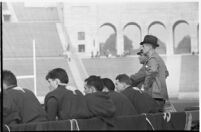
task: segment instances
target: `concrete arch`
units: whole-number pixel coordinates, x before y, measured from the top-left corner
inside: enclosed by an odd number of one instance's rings
[[[147,30],[148,30],[148,34],[150,30],[150,29],[153,25],[158,24],[162,26],[166,29],[166,27],[164,23],[160,21],[152,21],[154,22],[150,23]]]
[[[117,29],[116,28],[112,23],[107,22],[103,24],[98,28],[100,28],[104,26],[108,26],[112,27],[113,31],[114,29],[115,35],[117,33]]]
[[[138,23],[134,22],[130,22],[128,23],[125,25],[124,25],[123,29],[124,31],[126,27],[130,25],[134,25],[138,27],[140,30],[141,32],[141,27]]]
[[[98,50],[101,56],[104,55],[104,56],[108,56],[109,54],[112,55],[116,55],[117,51],[116,49],[117,43],[117,30],[114,24],[113,24],[109,22],[105,22],[107,23],[104,23],[98,27],[96,37],[96,42],[97,44],[95,45],[98,45],[98,49],[100,50]],[[108,37],[111,37],[110,40],[112,39],[112,41],[115,42],[111,44],[111,45],[107,43],[107,41],[109,38],[105,41],[103,45],[100,44],[100,41],[98,37],[98,33],[101,28],[105,26],[110,27],[113,29],[114,33],[115,34],[111,34],[113,35]]]
[[[125,36],[124,37],[124,53],[125,51],[128,52],[130,54],[136,54],[136,53],[139,49],[139,43],[141,42],[142,36],[142,31],[141,27],[138,23],[134,22],[128,22],[128,23],[124,25],[123,30]],[[134,28],[133,32],[135,35],[133,36],[135,39],[130,41],[128,36],[126,34],[126,28],[129,26],[135,27],[135,30]]]
[[[155,50],[160,54],[166,54],[167,50],[167,46],[166,42],[167,44],[167,38],[166,40],[167,36],[167,32],[165,24],[159,21],[154,21],[150,23],[147,29],[148,30],[148,34],[151,34],[157,37],[158,39],[158,43],[160,46]]]
[[[186,20],[177,20],[173,25],[172,29],[173,33],[173,38],[174,52],[175,54],[190,53],[191,47],[191,40],[190,31],[189,32],[185,32],[183,33],[188,33],[188,34],[184,36],[184,37],[179,43],[179,45],[176,41],[176,36],[177,36],[176,32],[176,28],[179,26],[181,25],[179,24],[184,24],[189,27],[189,28],[184,28],[182,29],[187,31],[190,30],[190,25]],[[184,43],[184,42],[188,41],[188,43]],[[181,42],[183,43],[186,45],[181,44]]]
[[[140,32],[140,38],[142,38],[142,31],[141,27],[138,23],[134,22],[128,22],[125,26],[124,24],[123,31],[127,28],[125,27],[127,27],[131,25],[133,25],[137,27],[138,27],[138,28]]]
[[[185,20],[179,20],[174,23],[172,29],[173,27],[173,34],[175,30],[175,28],[176,26],[181,23],[186,23],[188,25],[190,24]]]

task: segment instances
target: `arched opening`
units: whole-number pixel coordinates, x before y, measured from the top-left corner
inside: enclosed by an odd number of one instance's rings
[[[131,23],[126,24],[123,29],[124,33],[124,54],[132,55],[137,53],[139,51],[141,39],[142,34],[141,33],[141,28],[138,24],[134,22],[129,22]]]
[[[176,22],[175,23],[173,26],[173,35],[174,49],[174,53],[177,54],[190,53],[191,51],[191,43],[190,30],[189,23],[184,20],[180,20]]]
[[[158,38],[158,42],[159,46],[160,47],[156,48],[156,51],[160,54],[166,54],[166,48],[167,36],[167,32],[166,27],[162,22],[156,21],[154,22],[153,22],[149,25],[148,30],[148,34],[150,34],[156,36]]]
[[[100,54],[100,56],[108,56],[106,57],[113,55],[111,56],[115,56],[117,54],[116,45],[116,28],[113,24],[109,23],[104,23],[104,24],[100,26],[97,33],[99,42]]]

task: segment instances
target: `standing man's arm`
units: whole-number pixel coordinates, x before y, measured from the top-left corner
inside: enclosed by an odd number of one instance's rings
[[[57,112],[57,100],[53,97],[51,98],[49,98],[46,105],[46,110],[48,118],[49,121],[53,121],[56,120]]]
[[[140,82],[144,81],[146,75],[146,71],[144,66],[142,67],[141,68],[138,72],[133,75],[130,76],[131,81],[132,79],[132,83],[133,85],[131,86],[137,86]]]
[[[144,85],[144,89],[149,89],[152,85],[155,78],[158,73],[158,64],[156,60],[157,59],[151,58],[148,62],[146,66],[146,75]]]
[[[168,71],[166,66],[165,65],[166,70],[165,68],[165,77],[167,78],[169,75],[169,71]]]

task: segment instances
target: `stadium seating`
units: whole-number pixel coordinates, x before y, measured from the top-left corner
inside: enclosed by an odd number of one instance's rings
[[[24,3],[20,2],[14,2],[16,3],[12,3],[13,7],[14,10],[16,15],[20,22],[21,21],[34,21],[38,22],[39,21],[44,21],[42,22],[46,21],[50,22],[51,21],[59,22],[59,18],[58,14],[57,9],[56,7],[50,7],[46,8],[36,7],[26,7]]]
[[[37,83],[37,96],[45,96],[48,91],[48,84],[45,78],[48,71],[54,68],[60,67],[65,69],[68,73],[70,82],[70,85],[74,86],[75,84],[67,62],[63,56],[62,57],[63,50],[57,33],[56,24],[51,22],[42,22],[38,23],[4,23],[3,30],[4,34],[3,35],[3,54],[4,58],[3,68],[11,70],[14,74],[18,76],[29,75],[33,75],[33,55],[32,40],[35,39],[36,41],[36,55],[37,61],[36,59]],[[24,79],[19,81],[19,85],[26,88],[31,89],[33,92],[34,86],[33,79]]]

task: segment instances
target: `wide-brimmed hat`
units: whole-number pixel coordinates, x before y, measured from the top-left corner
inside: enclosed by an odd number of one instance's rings
[[[152,35],[147,35],[143,38],[145,39],[139,44],[142,45],[145,43],[148,43],[153,45],[157,47],[159,47],[159,44],[156,42],[158,42],[158,38]]]

